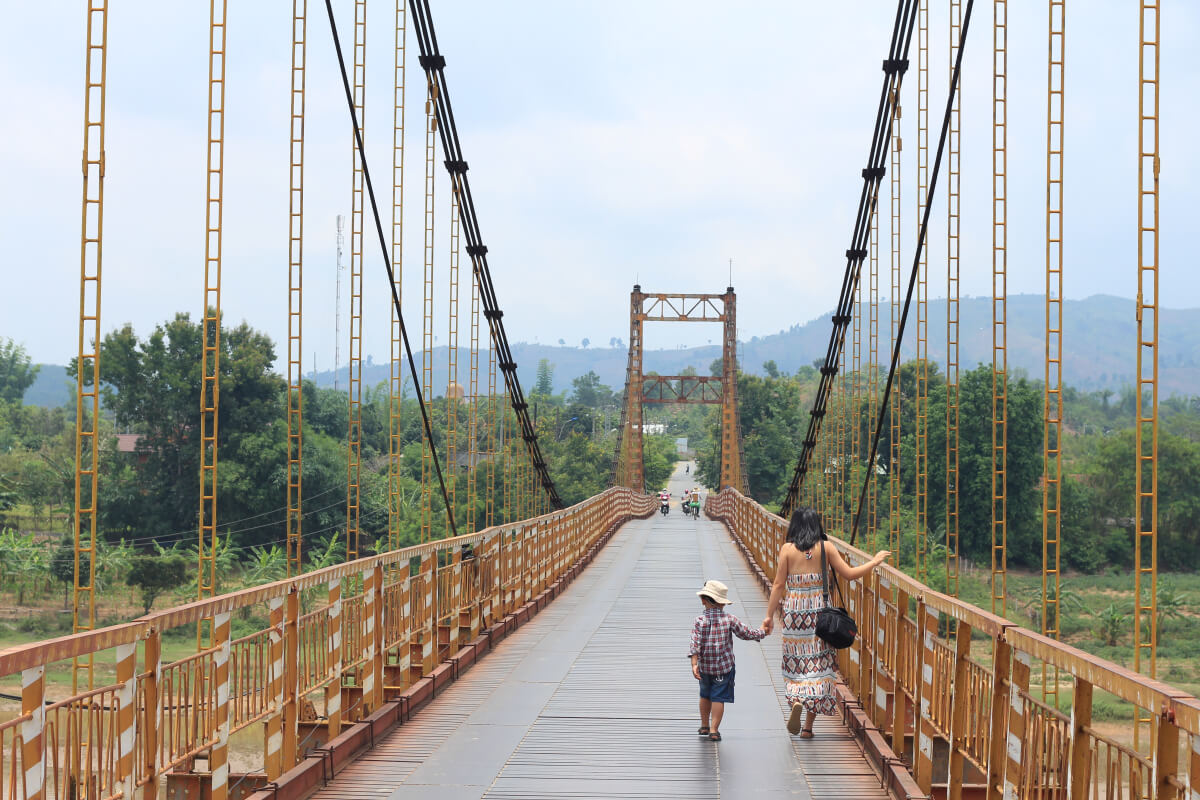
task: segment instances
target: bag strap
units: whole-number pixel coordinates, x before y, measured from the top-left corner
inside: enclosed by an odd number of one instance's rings
[[[826,540],[820,540],[819,544],[821,551],[822,572],[823,580],[823,597],[826,607],[832,607],[831,597],[829,587],[829,568],[826,561],[824,546]],[[836,577],[834,577],[833,582],[836,591],[843,606],[845,605],[845,600]]]

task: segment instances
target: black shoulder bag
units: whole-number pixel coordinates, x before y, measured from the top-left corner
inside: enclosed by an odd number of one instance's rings
[[[820,541],[823,583],[823,596],[825,607],[818,612],[815,631],[817,636],[833,648],[844,649],[853,644],[857,631],[856,623],[842,605],[834,606],[831,601],[829,586],[829,571],[826,561],[824,546],[824,541]],[[835,577],[834,582],[840,600],[844,605],[844,599],[839,584]]]

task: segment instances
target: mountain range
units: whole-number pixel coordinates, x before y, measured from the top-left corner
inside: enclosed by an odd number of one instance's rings
[[[1134,301],[1102,294],[1083,299],[1063,301],[1063,383],[1084,391],[1119,390],[1134,384],[1137,339]],[[570,391],[572,380],[593,370],[605,384],[619,391],[624,384],[627,356],[625,347],[577,347],[516,343],[511,345],[522,385],[527,392],[536,380],[539,361],[545,358],[552,367],[555,391]],[[1159,319],[1159,383],[1161,395],[1200,395],[1200,309],[1163,309]],[[739,363],[746,372],[763,375],[765,362],[774,361],[779,370],[790,373],[825,356],[832,326],[831,313],[772,335],[754,337],[739,342]],[[1043,375],[1045,352],[1045,303],[1043,295],[1014,295],[1007,302],[1007,353],[1010,372],[1023,371],[1036,380]],[[992,361],[991,297],[972,297],[959,300],[959,366],[963,371]],[[721,356],[719,345],[645,352],[644,371],[678,375],[689,366],[706,375],[710,364]],[[26,404],[57,405],[68,402],[72,387],[62,366],[44,365],[25,397]],[[946,352],[946,301],[942,299],[929,302],[928,337],[930,359],[944,365]],[[363,369],[363,381],[371,386],[389,379],[389,365],[368,360]],[[441,387],[448,383],[446,346],[434,349],[434,384]],[[917,331],[915,306],[907,322],[903,358],[914,357]],[[880,350],[888,350],[891,311],[884,303],[879,326]],[[468,351],[459,349],[459,383],[467,382]],[[333,370],[307,376],[321,386],[334,386]],[[480,353],[480,382],[486,382],[486,353]],[[341,388],[347,383],[345,368],[337,376]],[[865,322],[862,333],[865,354],[868,333]]]

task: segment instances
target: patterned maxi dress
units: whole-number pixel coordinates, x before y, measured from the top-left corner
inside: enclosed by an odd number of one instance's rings
[[[800,702],[810,713],[833,715],[837,713],[834,693],[836,652],[815,635],[817,613],[824,606],[821,575],[817,573],[788,574],[786,595],[782,605],[782,667],[785,683],[785,694],[790,706]]]

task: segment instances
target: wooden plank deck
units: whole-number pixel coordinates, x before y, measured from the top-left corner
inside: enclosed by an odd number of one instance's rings
[[[693,521],[672,508],[671,515],[627,523],[567,591],[483,659],[417,715],[344,770],[316,796],[324,800],[437,798],[441,799],[636,798],[887,798],[879,780],[838,718],[819,718],[813,741],[790,737],[785,729],[778,633],[760,643],[735,641],[737,657],[736,702],[727,706],[720,744],[698,738],[697,688],[686,658],[691,622],[701,609],[695,591],[711,576],[730,585],[733,612],[753,626],[764,618],[766,598],[720,523]],[[684,485],[679,475],[672,488],[676,498]]]

